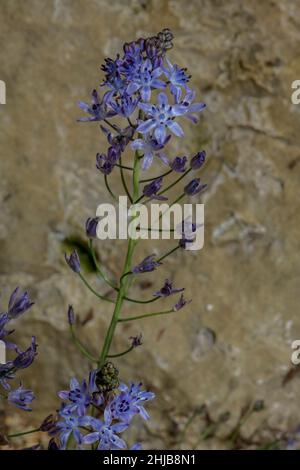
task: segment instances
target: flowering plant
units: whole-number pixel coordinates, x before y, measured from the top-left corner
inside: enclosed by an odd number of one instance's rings
[[[96,154],[96,167],[104,177],[104,183],[110,195],[116,198],[110,186],[109,175],[118,168],[125,192],[131,203],[151,203],[152,199],[167,200],[168,191],[190,174],[200,169],[205,161],[205,151],[199,151],[190,159],[185,156],[168,157],[165,151],[171,139],[183,136],[182,120],[187,119],[194,123],[198,121],[197,114],[206,108],[204,103],[195,101],[195,91],[189,88],[190,76],[186,69],[172,63],[166,54],[172,46],[173,35],[167,28],[154,36],[124,44],[123,53],[114,59],[107,58],[102,68],[104,79],[100,86],[103,93],[93,90],[91,103],[80,102],[79,107],[87,114],[78,121],[85,122],[100,122],[100,128],[108,140],[108,150]],[[75,449],[88,448],[105,450],[129,448],[123,437],[123,432],[130,426],[133,416],[138,415],[145,420],[149,417],[144,405],[155,397],[153,392],[143,390],[141,383],[132,383],[128,386],[119,381],[119,372],[113,363],[114,358],[123,356],[142,344],[141,335],[132,338],[129,348],[123,352],[112,354],[111,347],[118,324],[159,315],[174,314],[187,304],[183,294],[184,287],[173,287],[173,282],[167,278],[148,301],[130,297],[131,282],[134,277],[160,268],[166,258],[179,249],[185,249],[192,240],[197,224],[182,222],[180,241],[170,250],[159,256],[151,253],[137,263],[132,262],[138,239],[129,238],[124,264],[118,281],[110,279],[98,259],[95,249],[99,217],[91,217],[86,222],[86,234],[89,240],[89,248],[98,274],[116,295],[113,299],[96,291],[85,277],[77,251],[64,255],[67,264],[93,294],[101,300],[113,305],[113,312],[99,357],[94,357],[78,337],[76,331],[76,316],[72,305],[68,310],[68,320],[73,341],[85,358],[94,365],[87,379],[79,381],[75,378],[70,379],[70,389],[58,392],[62,403],[57,415],[48,416],[38,429],[8,436],[10,438],[30,432],[43,431],[50,435],[49,449]],[[1,396],[21,409],[28,411],[34,396],[32,391],[24,389],[22,385],[12,391],[10,383],[19,369],[30,366],[36,354],[36,341],[34,337],[28,349],[24,353],[15,345],[6,340],[11,331],[7,329],[10,321],[18,317],[32,306],[27,293],[20,295],[17,288],[10,299],[7,312],[0,315],[0,338],[18,354],[14,360],[0,366],[0,384],[4,391]],[[128,302],[140,305],[151,304],[175,294],[180,294],[177,300],[169,309],[127,317],[121,315],[123,303]],[[170,206],[187,196],[193,196],[202,192],[206,188],[199,178],[194,177],[183,186],[180,194]],[[155,159],[167,168],[159,176],[143,178],[141,174],[150,168]],[[134,152],[134,157],[125,165],[122,157],[128,148]],[[176,178],[164,186],[166,178],[174,176]],[[131,188],[128,183],[127,174],[131,174]],[[140,444],[135,444],[130,449],[140,449]]]

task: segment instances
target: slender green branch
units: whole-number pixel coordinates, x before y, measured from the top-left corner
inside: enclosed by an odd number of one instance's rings
[[[111,280],[107,277],[105,273],[101,268],[97,260],[97,259],[93,243],[93,239],[90,239],[89,242],[89,246],[93,261],[95,265],[97,271],[105,282],[112,288],[116,290],[118,289]]]
[[[128,170],[133,171],[133,167],[131,167],[119,164],[114,165],[120,168]]]
[[[109,193],[112,197],[113,199],[117,201],[117,199],[115,195],[110,188],[109,184],[108,183],[108,178],[106,174],[104,176],[105,185]]]
[[[187,170],[176,180],[164,189],[158,193],[158,195],[162,195],[163,194],[173,187],[185,177],[191,170],[191,168],[190,168]]]
[[[151,298],[153,299],[145,300],[144,301],[142,300],[134,299],[130,297],[124,296],[124,300],[126,300],[135,303],[142,304],[146,304],[151,303],[157,300],[161,299],[162,298],[158,296],[156,297]]]
[[[161,262],[164,259],[170,255],[174,252],[178,250],[180,247],[181,246],[177,245],[176,246],[167,252],[159,258],[158,257],[157,262]]]
[[[167,314],[174,313],[174,310],[172,309],[168,310],[159,312],[155,312],[147,314],[145,314],[137,316],[124,318],[121,318],[117,321],[121,322],[124,322],[136,320],[140,319],[145,318],[162,315]]]
[[[133,199],[128,189],[128,187],[125,179],[122,165],[120,165],[120,173],[123,186],[126,193],[131,203],[133,202]],[[120,157],[120,161],[121,163],[121,159]]]
[[[158,176],[145,179],[141,179],[140,182],[140,183],[144,183],[152,181],[161,178],[159,177],[164,177],[169,175],[169,174],[173,172],[173,170],[171,169],[166,172]]]
[[[98,293],[87,281],[80,272],[78,274],[80,278],[83,282],[93,294],[102,300],[104,300],[111,303],[115,303],[115,301],[104,296]]]
[[[41,430],[40,428],[35,428],[37,429],[28,430],[30,431],[21,432],[13,434],[7,435],[9,436],[6,436],[8,439],[22,436],[38,432],[42,431]]]
[[[70,330],[73,342],[77,347],[81,353],[91,361],[97,363],[97,358],[93,357],[81,342],[77,337],[76,334],[75,330],[74,325],[70,325]]]
[[[115,358],[123,356],[130,352],[134,349],[134,347],[132,344],[128,349],[123,352],[118,354],[108,355],[107,354],[107,358]]]

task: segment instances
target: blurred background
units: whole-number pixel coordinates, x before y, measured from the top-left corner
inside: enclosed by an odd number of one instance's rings
[[[166,277],[173,279],[176,287],[186,286],[186,297],[194,300],[178,314],[120,325],[113,344],[114,351],[125,349],[130,336],[142,332],[144,345],[116,362],[123,381],[140,381],[156,393],[157,399],[148,406],[152,419],[146,423],[138,419],[132,432],[145,448],[265,448],[284,447],[300,425],[300,376],[298,367],[291,365],[291,341],[300,338],[299,291],[300,105],[291,104],[291,83],[300,77],[300,7],[297,1],[189,0],[0,0],[0,38],[1,50],[0,79],[6,82],[6,105],[0,105],[0,208],[0,271],[1,311],[5,310],[9,295],[16,285],[28,290],[36,305],[18,321],[15,339],[25,348],[32,333],[38,337],[39,354],[35,363],[24,375],[24,385],[35,390],[34,413],[17,412],[13,407],[1,407],[1,422],[10,432],[38,426],[41,420],[58,407],[57,391],[66,389],[71,377],[85,378],[89,367],[70,341],[66,315],[68,304],[72,304],[80,320],[78,331],[82,340],[95,352],[99,350],[112,313],[109,304],[99,303],[65,264],[63,254],[75,246],[80,251],[88,278],[99,291],[106,292],[106,287],[93,276],[93,266],[88,258],[84,224],[87,216],[94,216],[99,202],[111,201],[105,189],[102,176],[95,168],[95,155],[108,147],[98,125],[75,122],[83,113],[77,107],[77,100],[89,101],[91,90],[101,82],[100,65],[107,56],[114,57],[124,42],[151,35],[166,27],[174,32],[174,47],[169,54],[170,59],[189,70],[198,100],[208,104],[198,126],[185,125],[185,139],[172,138],[168,156],[191,155],[204,148],[209,158],[201,177],[210,186],[202,199],[196,196],[192,201],[205,203],[205,246],[201,252],[178,252],[155,274],[139,278],[133,289],[134,297],[149,298]],[[124,242],[97,242],[97,253],[112,277],[119,275],[125,248]],[[137,262],[152,249],[151,241],[144,241]],[[118,173],[114,172],[111,181],[116,193],[121,190]],[[16,440],[16,446],[23,447],[37,440],[32,438]],[[125,304],[124,315],[133,312],[131,305]],[[156,175],[161,167],[159,161],[152,170]],[[164,252],[167,245],[157,245],[158,252]]]

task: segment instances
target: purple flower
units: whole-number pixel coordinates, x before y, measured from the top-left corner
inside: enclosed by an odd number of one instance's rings
[[[5,328],[10,320],[10,319],[7,314],[8,313],[1,313],[0,316],[0,340],[3,340],[7,335],[11,334],[13,330],[8,331]]]
[[[142,139],[137,139],[132,142],[131,147],[134,150],[140,150],[144,152],[144,155],[142,163],[142,170],[147,170],[151,166],[153,159],[154,155],[157,155],[164,163],[168,165],[168,161],[167,157],[163,154],[159,152],[167,143],[170,140],[171,136],[167,136],[164,141],[160,143],[155,139],[148,134]]]
[[[204,163],[206,158],[206,153],[204,150],[199,152],[191,159],[190,164],[191,169],[195,170],[200,168]]]
[[[96,238],[97,236],[97,226],[99,221],[99,217],[94,217],[96,218],[88,218],[86,222],[86,233],[89,238]]]
[[[185,108],[185,112],[183,113],[182,113],[186,118],[190,120],[194,123],[197,123],[199,119],[198,118],[195,114],[200,112],[204,110],[206,108],[206,104],[202,102],[194,103],[193,102],[196,94],[195,91],[188,89],[188,90],[183,100],[181,100],[181,89],[179,94],[177,94],[176,98],[176,102],[180,105]]]
[[[155,398],[155,394],[151,392],[141,390],[142,383],[137,384],[131,384],[129,388],[125,384],[121,384],[119,388],[121,393],[117,396],[110,402],[109,407],[112,417],[128,424],[134,416],[138,414],[145,420],[149,419],[149,416],[147,412],[144,407],[144,405],[146,402]]]
[[[168,58],[166,56],[166,60],[168,67],[169,68],[163,67],[163,70],[170,83],[170,90],[172,94],[173,95],[178,97],[181,92],[181,87],[185,88],[186,90],[186,85],[189,81],[191,77],[191,75],[187,75],[186,72],[187,68],[180,68],[178,65],[174,64],[174,65],[170,62]]]
[[[170,164],[171,169],[176,172],[182,173],[186,171],[186,170],[185,166],[187,161],[187,157],[185,156],[183,157],[175,157],[175,159]]]
[[[184,135],[183,131],[179,124],[175,122],[174,117],[186,114],[186,106],[180,104],[170,105],[166,93],[159,93],[156,106],[148,103],[139,103],[139,108],[143,110],[148,117],[148,119],[140,123],[136,131],[147,135],[150,131],[154,131],[154,135],[158,143],[163,143],[166,138],[166,129],[171,130],[176,136],[181,137]]]
[[[149,272],[153,271],[163,263],[156,261],[155,260],[155,255],[153,254],[148,256],[145,259],[131,270],[134,273],[142,273]]]
[[[157,195],[157,193],[161,188],[163,179],[164,178],[160,177],[158,178],[157,178],[150,183],[144,186],[143,191],[143,195],[148,197],[152,199],[163,200],[167,200],[167,198],[166,197]]]
[[[200,179],[201,178],[197,178],[192,180],[184,187],[184,190],[185,194],[192,196],[197,194],[207,187],[207,185],[205,184],[201,184]]]
[[[78,254],[76,250],[74,250],[68,257],[65,253],[65,259],[67,263],[72,270],[77,273],[80,273],[81,270],[80,261]]]
[[[122,129],[115,125],[114,127],[116,131],[116,134],[114,134],[108,129],[102,125],[100,125],[101,131],[105,134],[110,145],[115,148],[116,151],[123,152],[125,149],[127,145],[132,138],[134,134],[134,128],[131,126],[127,126],[126,128]]]
[[[142,334],[140,334],[134,337],[130,337],[130,338],[132,341],[132,347],[135,348],[142,345],[143,344],[142,341]]]
[[[166,279],[164,284],[162,288],[158,291],[153,294],[154,296],[159,297],[167,297],[175,293],[181,292],[185,289],[183,288],[177,289],[173,289],[172,282],[167,279]]]
[[[64,409],[66,413],[76,413],[80,416],[84,416],[88,407],[91,402],[91,396],[87,384],[84,379],[80,385],[76,378],[72,378],[70,382],[70,391],[62,391],[58,392],[58,396],[65,401],[67,400],[71,402],[71,404],[65,406]]]
[[[113,110],[108,110],[107,105],[104,101],[105,100],[99,101],[99,97],[97,91],[94,89],[92,93],[92,104],[90,105],[84,102],[79,102],[77,105],[91,116],[77,119],[82,122],[89,121],[100,121],[104,119],[109,118],[117,114]]]
[[[11,380],[14,379],[14,370],[15,372],[14,366],[12,361],[11,361],[4,364],[0,364],[0,384],[6,391],[10,390],[10,386],[7,381],[7,380]]]
[[[83,442],[83,437],[80,428],[83,427],[92,427],[94,424],[95,418],[88,416],[79,416],[70,414],[64,407],[59,414],[61,416],[62,420],[57,423],[55,429],[51,434],[60,434],[60,443],[61,449],[66,449],[67,443],[71,435],[73,435],[76,442],[80,446]]]
[[[68,310],[68,314],[67,312],[68,318],[68,322],[70,325],[74,325],[76,320],[75,319],[75,313],[73,309],[72,305],[69,305]]]
[[[128,426],[126,423],[120,423],[112,424],[112,416],[107,407],[104,412],[104,423],[99,420],[94,419],[92,425],[94,432],[88,434],[83,437],[83,444],[90,444],[98,442],[98,450],[115,450],[122,449],[126,448],[126,443],[117,434],[124,431]]]
[[[195,239],[197,229],[203,224],[197,224],[192,222],[192,219],[190,215],[189,217],[188,217],[182,221],[182,223],[177,225],[176,227],[176,231],[182,235],[182,237],[179,241],[179,245],[180,247],[185,249],[187,243],[193,243]]]
[[[35,398],[35,397],[32,391],[30,390],[23,389],[23,386],[20,384],[19,388],[15,390],[9,392],[8,397],[8,401],[24,411],[32,411],[32,409],[28,407],[32,402]]]
[[[177,303],[174,305],[173,310],[175,311],[179,311],[181,309],[187,304],[191,302],[191,301],[192,300],[188,301],[184,298],[183,294],[182,294],[179,299]]]
[[[111,101],[110,104],[113,109],[115,113],[123,117],[129,117],[135,110],[137,106],[139,100],[138,98],[134,98],[126,94],[125,94],[119,98],[118,97],[116,101]]]
[[[138,71],[130,78],[130,82],[127,87],[126,92],[131,95],[139,90],[142,100],[148,102],[151,98],[151,89],[156,88],[165,88],[166,86],[165,82],[157,78],[162,74],[162,69],[159,67],[154,69],[152,62],[147,58],[142,64],[139,71]]]
[[[37,348],[36,337],[32,335],[32,340],[31,344],[28,348],[28,349],[23,352],[19,353],[17,357],[14,359],[13,364],[16,369],[22,369],[27,368],[33,363],[34,359],[37,354]]]
[[[115,146],[112,146],[108,148],[107,154],[102,153],[102,154],[97,153],[96,158],[96,166],[103,174],[107,175],[111,173],[115,165],[119,159],[121,154],[120,152],[120,148]]]
[[[30,309],[34,302],[30,302],[30,300],[27,292],[22,293],[24,294],[19,293],[19,287],[17,287],[13,292],[10,297],[8,308],[8,314],[9,318],[16,318],[22,314],[27,310]],[[0,331],[1,329],[1,324],[0,326]]]

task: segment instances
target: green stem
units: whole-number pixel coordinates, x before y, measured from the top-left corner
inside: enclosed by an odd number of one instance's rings
[[[135,299],[125,296],[124,295],[124,300],[125,300],[135,303],[142,304],[146,304],[151,303],[155,301],[160,299],[162,297],[155,297],[151,299],[143,301],[141,300]]]
[[[102,300],[104,300],[111,303],[115,303],[115,301],[104,296],[103,296],[93,289],[93,288],[86,280],[81,273],[78,273],[78,274],[80,278],[83,282],[93,294]]]
[[[133,317],[121,318],[117,321],[121,322],[124,322],[136,320],[149,317],[157,316],[167,314],[174,313],[174,310],[172,309],[170,310],[169,310],[158,312],[151,313],[138,316]]]
[[[133,199],[128,189],[124,174],[122,164],[120,167],[120,173],[123,186],[126,193],[132,205]],[[121,164],[121,157],[119,160]]]
[[[128,279],[126,279],[124,283],[124,280],[120,281],[120,286],[117,297],[114,310],[108,330],[105,338],[104,343],[99,359],[98,363],[98,367],[101,368],[105,362],[108,355],[111,344],[116,327],[118,323],[119,316],[123,302],[125,296],[126,296],[128,285]],[[133,177],[133,196],[134,200],[138,198],[139,194],[139,153],[135,152],[134,166]],[[130,238],[128,244],[126,257],[122,273],[120,279],[122,279],[123,275],[129,271],[131,264],[136,241]]]
[[[134,346],[130,346],[128,349],[123,352],[118,354],[108,355],[107,354],[107,358],[115,358],[123,356],[130,352],[134,349]]]
[[[70,325],[70,328],[72,339],[74,343],[82,354],[86,357],[91,361],[97,363],[97,359],[90,354],[85,347],[77,337],[76,334],[75,329],[73,325]]]
[[[7,438],[13,438],[22,436],[38,432],[42,431],[41,430],[40,428],[37,428],[35,429],[23,432],[21,432],[13,434],[7,436]]]

